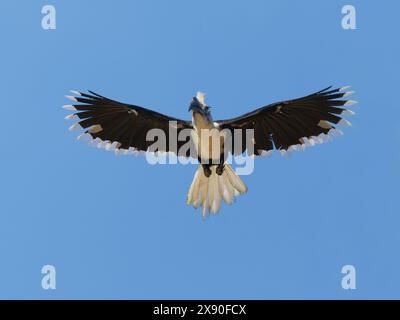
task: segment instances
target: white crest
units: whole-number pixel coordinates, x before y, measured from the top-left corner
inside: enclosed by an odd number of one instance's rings
[[[205,96],[207,95],[203,92],[198,91],[196,95],[196,97],[199,101],[199,102],[205,106],[206,105],[205,100]]]

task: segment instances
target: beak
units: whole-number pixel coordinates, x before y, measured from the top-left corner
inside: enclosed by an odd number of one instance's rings
[[[197,104],[199,103],[191,103],[188,109],[189,113],[190,111],[195,112],[197,112],[203,114],[204,112],[205,111],[201,108],[202,107]]]

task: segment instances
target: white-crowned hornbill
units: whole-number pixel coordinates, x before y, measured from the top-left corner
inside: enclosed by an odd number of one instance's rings
[[[203,215],[210,211],[214,213],[219,211],[222,199],[229,204],[233,202],[235,196],[247,192],[247,187],[226,161],[228,154],[239,154],[246,153],[250,156],[260,156],[269,155],[274,149],[279,150],[282,154],[324,142],[333,134],[341,133],[335,125],[351,125],[348,121],[341,117],[345,114],[355,114],[346,107],[356,102],[343,98],[354,92],[345,87],[334,89],[328,88],[300,98],[274,103],[232,119],[215,121],[211,117],[210,107],[205,103],[204,94],[200,92],[192,99],[189,108],[192,114],[192,121],[181,120],[139,106],[127,104],[106,98],[93,92],[85,93],[73,91],[74,96],[66,96],[76,104],[63,106],[65,109],[75,111],[75,113],[67,116],[66,119],[80,119],[69,130],[85,129],[85,132],[77,138],[89,137],[93,145],[124,154],[148,152],[154,141],[145,137],[151,129],[160,129],[166,134],[166,143],[158,147],[157,151],[174,153],[181,156],[198,158],[201,163],[195,175],[187,197],[187,203],[196,207],[202,206]],[[170,142],[171,126],[176,132],[177,136],[186,129],[190,132],[187,139]],[[212,149],[214,137],[220,144],[216,156]],[[181,148],[190,142],[196,152],[189,152],[192,148]],[[249,129],[253,135],[250,141],[244,133]],[[230,135],[229,146],[225,140]],[[225,132],[219,136],[214,134]]]

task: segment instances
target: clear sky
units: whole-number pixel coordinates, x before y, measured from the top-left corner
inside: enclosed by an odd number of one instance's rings
[[[400,221],[399,198],[400,159],[400,131],[398,98],[400,45],[398,39],[400,4],[396,1],[210,1],[8,1],[0,1],[1,70],[0,75],[1,100],[0,259],[0,298],[197,298],[201,299],[228,298],[400,298]],[[354,108],[357,114],[343,136],[285,158],[276,153],[270,158],[256,159],[254,174],[242,177],[250,191],[231,206],[223,205],[221,212],[202,221],[200,211],[187,206],[184,201],[197,166],[170,165],[150,166],[143,157],[117,156],[110,152],[89,147],[68,130],[67,113],[61,108],[70,89],[93,90],[109,97],[151,108],[180,118],[189,119],[188,103],[197,90],[205,91],[215,119],[235,116],[271,102],[302,96],[330,85],[352,85],[359,103]],[[56,268],[57,286],[56,290],[43,290],[41,268],[48,263]],[[355,5],[357,30],[343,30],[341,8],[346,4]],[[41,9],[47,3],[56,7],[56,30],[43,30]],[[356,268],[356,290],[343,290],[341,267],[349,264]]]

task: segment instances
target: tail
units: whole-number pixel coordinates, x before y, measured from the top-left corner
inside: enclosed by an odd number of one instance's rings
[[[215,165],[210,168],[212,172],[208,179],[204,174],[203,168],[200,165],[196,172],[189,190],[187,198],[187,204],[191,205],[195,208],[202,207],[202,216],[205,217],[209,211],[214,214],[218,212],[221,206],[222,198],[226,204],[232,204],[236,196],[247,192],[247,187],[237,174],[233,170],[229,164],[225,164],[224,170],[222,175],[217,175]]]

